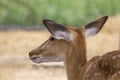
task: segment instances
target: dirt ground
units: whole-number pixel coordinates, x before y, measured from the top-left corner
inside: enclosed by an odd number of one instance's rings
[[[0,57],[1,55],[0,62],[0,80],[66,80],[66,73],[62,62],[60,63],[53,63],[35,64],[33,63],[29,60],[28,55],[29,51],[37,47],[42,43],[49,38],[49,32],[45,30],[46,31],[23,31],[19,30],[15,31],[10,30],[12,31],[0,31]],[[87,56],[89,60],[93,56],[105,54],[106,52],[119,49],[119,45],[120,29],[120,16],[116,16],[118,17],[110,17],[109,19],[102,30],[99,34],[93,37],[87,39]]]

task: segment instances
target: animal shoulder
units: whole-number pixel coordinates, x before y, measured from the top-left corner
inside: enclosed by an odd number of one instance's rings
[[[87,79],[92,80],[97,80],[95,79],[102,80],[112,80],[110,79],[115,80],[113,79],[117,80],[114,78],[116,78],[120,79],[120,78],[118,78],[120,75],[120,50],[116,50],[116,51],[109,52],[101,56],[102,57],[98,56],[94,57],[88,61],[86,65],[88,67],[84,67],[86,68],[85,71],[83,79],[84,78],[83,80],[89,80]]]

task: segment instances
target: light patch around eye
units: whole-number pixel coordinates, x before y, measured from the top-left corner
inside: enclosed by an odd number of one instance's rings
[[[54,35],[53,36],[57,39],[63,39],[67,41],[73,41],[74,37],[72,33],[63,31],[58,31],[54,32]]]
[[[96,33],[97,35],[98,29],[93,27],[94,28],[87,29],[85,35],[87,37],[94,36]]]

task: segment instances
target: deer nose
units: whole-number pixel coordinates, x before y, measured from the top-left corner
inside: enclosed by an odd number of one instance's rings
[[[32,60],[34,60],[38,58],[38,56],[34,53],[36,52],[32,51],[30,52],[29,53],[29,58]]]
[[[30,53],[29,51],[29,57],[32,61],[33,57],[35,60],[34,53],[32,50]]]
[[[35,54],[32,52],[30,52],[29,55],[30,60],[31,60],[35,63],[40,63],[41,61],[40,56]]]

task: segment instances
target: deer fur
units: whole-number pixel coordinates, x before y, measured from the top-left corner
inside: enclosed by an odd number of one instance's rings
[[[43,20],[43,22],[51,34],[52,34],[50,38],[46,41],[39,47],[31,51],[29,54],[31,60],[36,63],[47,62],[53,62],[64,61],[65,63],[67,75],[68,80],[120,80],[120,53],[119,49],[118,51],[109,52],[105,54],[102,56],[96,56],[91,59],[88,61],[87,62],[86,51],[86,37],[89,37],[97,34],[101,29],[106,21],[108,17],[109,16],[105,16],[92,22],[88,24],[84,27],[76,28],[68,28],[62,25],[50,20]]]

